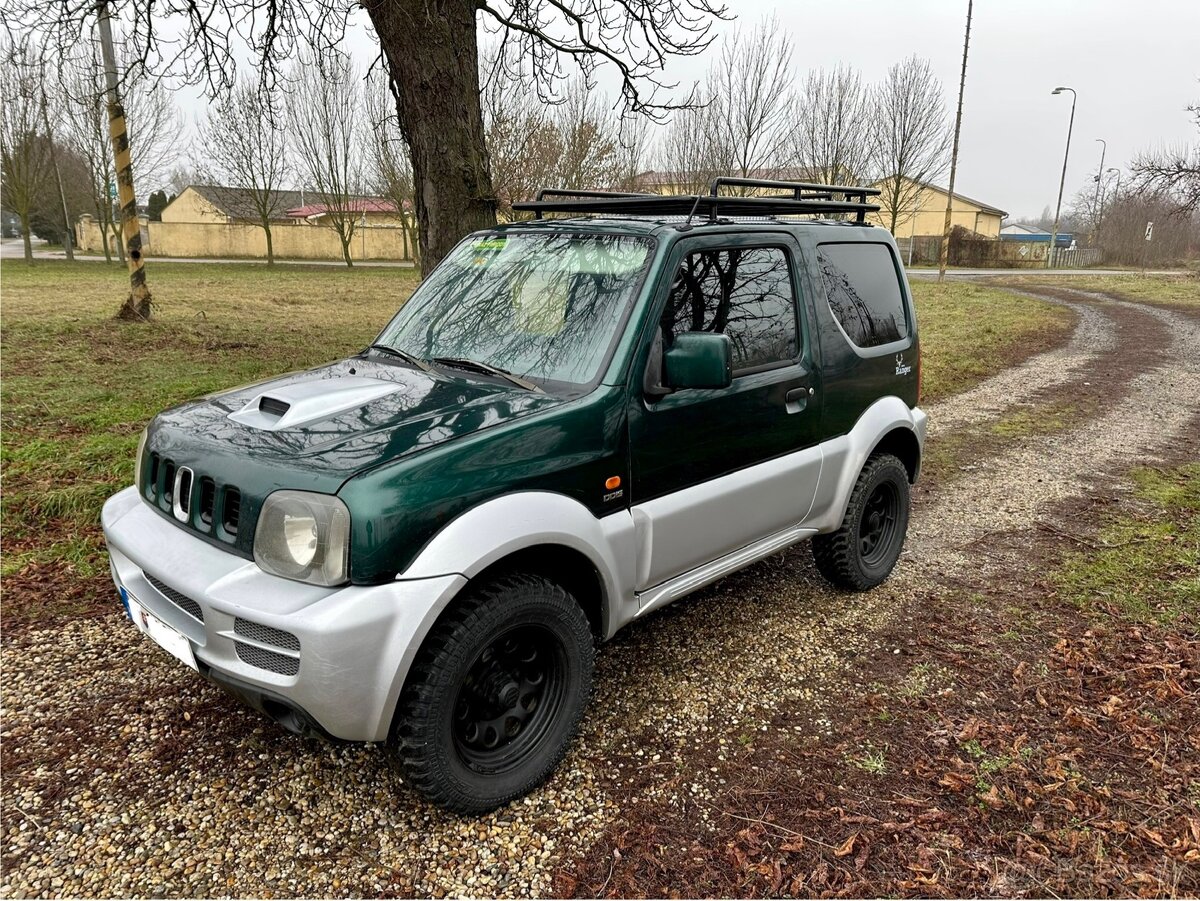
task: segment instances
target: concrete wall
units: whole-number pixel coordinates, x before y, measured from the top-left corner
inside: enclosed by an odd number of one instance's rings
[[[243,223],[154,222],[144,225],[145,251],[149,257],[239,258],[262,259],[266,257],[265,232],[260,227]],[[280,222],[272,227],[273,248],[276,259],[342,259],[342,250],[337,234],[329,227],[301,222]],[[352,260],[402,260],[413,258],[403,231],[398,225],[372,224],[356,229],[350,248]],[[100,252],[102,247],[98,223],[85,216],[76,228],[80,250]]]

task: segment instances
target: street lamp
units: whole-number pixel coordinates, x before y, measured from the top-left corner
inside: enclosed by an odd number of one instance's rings
[[[1100,194],[1099,207],[1096,223],[1097,239],[1099,230],[1103,223],[1103,219],[1108,193],[1107,187],[1103,185],[1103,179],[1106,174],[1116,174],[1116,188],[1113,193],[1116,194],[1119,190],[1121,174],[1120,170],[1115,168],[1102,169],[1099,177],[1101,180],[1102,189]]]
[[[1098,173],[1094,180],[1096,184],[1093,203],[1093,228],[1092,239],[1095,240],[1099,225],[1099,213],[1101,201],[1101,184],[1104,172],[1104,167],[1107,145],[1105,139],[1095,139],[1095,141],[1102,144],[1102,153]]]
[[[1065,184],[1065,178],[1069,156],[1070,145],[1077,95],[1076,91],[1071,87],[1059,86],[1052,91],[1052,95],[1057,95],[1069,91],[1073,97],[1067,139],[1057,204],[1056,209],[1050,251],[1047,257],[1048,267],[1052,266],[1057,253],[1057,238],[1060,219],[1062,197]]]
[[[1113,192],[1115,195],[1119,194],[1119,188],[1122,172],[1117,168],[1110,168],[1105,171],[1108,173],[1112,173],[1116,175],[1116,185]]]

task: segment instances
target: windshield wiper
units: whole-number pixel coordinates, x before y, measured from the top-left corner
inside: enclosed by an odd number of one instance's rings
[[[537,385],[523,378],[494,365],[466,358],[452,357],[433,357],[432,362],[437,364],[480,372],[500,377],[524,389],[539,393],[544,393],[543,389]]]
[[[372,343],[367,350],[375,350],[401,359],[408,363],[414,367],[426,372],[432,371],[428,363],[412,354],[406,351],[381,343]]]

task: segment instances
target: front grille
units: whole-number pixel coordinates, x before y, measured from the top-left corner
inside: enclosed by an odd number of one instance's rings
[[[234,630],[236,634],[256,641],[293,651],[300,651],[300,640],[294,634],[275,628],[236,617]]]
[[[236,654],[242,661],[256,667],[280,674],[293,676],[298,673],[300,661],[298,657],[239,641],[235,639]],[[263,645],[268,645],[298,653],[300,649],[300,643],[297,636],[289,632],[236,617],[234,627],[235,636],[240,636]]]
[[[147,573],[143,573],[148,582],[161,594],[176,606],[200,623],[204,622],[203,610],[197,602],[160,581]]]
[[[190,467],[183,467],[156,452],[150,452],[148,461],[145,488],[145,497],[166,512],[173,513],[178,520],[203,532],[214,533],[217,538],[233,543],[240,527],[241,497],[239,489],[231,485],[219,486],[212,477],[195,474]],[[181,474],[179,485],[175,485],[177,473]],[[173,495],[177,486],[179,496],[177,500]],[[214,529],[214,523],[219,523],[219,528]],[[178,510],[175,504],[178,499]]]
[[[252,645],[236,642],[236,652],[239,659],[248,664],[255,667],[284,675],[293,676],[298,673],[300,659],[260,648]]]

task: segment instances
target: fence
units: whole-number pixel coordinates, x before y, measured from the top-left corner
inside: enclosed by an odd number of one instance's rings
[[[993,268],[1000,269],[1043,268],[1047,267],[1048,242],[1019,242],[994,239],[951,240],[948,262],[951,266],[970,268]],[[897,243],[902,260],[908,265],[936,265],[939,260],[941,236],[917,236],[913,238],[898,238]],[[1081,268],[1098,265],[1103,262],[1104,252],[1102,248],[1071,248],[1057,251],[1055,265],[1064,268]]]

